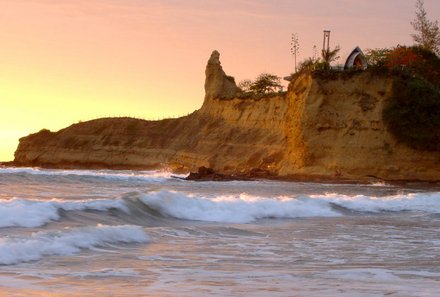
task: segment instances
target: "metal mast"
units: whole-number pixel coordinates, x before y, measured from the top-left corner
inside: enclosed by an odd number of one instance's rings
[[[324,30],[323,48],[323,51],[325,51],[329,52],[330,48],[330,32],[332,31],[328,30]]]

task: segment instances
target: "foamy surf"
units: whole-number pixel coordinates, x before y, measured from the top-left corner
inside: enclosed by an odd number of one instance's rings
[[[0,227],[39,227],[51,221],[55,221],[60,219],[59,210],[71,211],[88,210],[106,211],[110,209],[117,209],[128,212],[128,209],[122,200],[118,199],[114,200],[108,200],[102,199],[92,200],[70,201],[53,199],[46,201],[21,199],[15,198],[8,200],[0,200]]]
[[[251,196],[244,194],[237,196],[218,196],[213,198],[193,195],[187,195],[182,193],[169,191],[161,191],[141,196],[141,201],[151,208],[158,211],[165,216],[169,216],[180,219],[215,222],[236,223],[247,223],[264,218],[292,218],[318,216],[336,216],[340,215],[336,211],[332,210],[331,205],[322,200],[306,199],[296,199],[281,197],[274,199]]]
[[[355,296],[360,292],[370,295],[420,296],[422,290],[426,296],[437,296],[439,291],[439,269],[438,252],[440,248],[440,215],[431,215],[439,212],[440,185],[412,186],[300,183],[260,181],[248,182],[188,182],[167,178],[136,178],[138,171],[63,171],[30,169],[34,172],[0,173],[0,222],[9,227],[0,229],[0,296],[69,295],[79,296],[100,295],[137,296],[141,295],[192,296],[285,296],[292,292],[303,292],[304,296]],[[154,239],[154,244],[149,244],[148,236]],[[289,219],[303,216],[308,219]],[[19,226],[37,226],[30,229]]]
[[[419,211],[429,213],[440,213],[440,195],[439,191],[434,193],[415,193],[403,194],[379,197],[360,195],[352,196],[336,194],[316,195],[310,195],[311,198],[330,202],[348,209],[351,210],[361,212],[389,212],[412,211]]]
[[[334,206],[339,206],[352,211],[361,212],[388,212],[411,211],[420,211],[428,213],[440,213],[440,193],[434,193],[424,194],[420,193],[379,197],[372,197],[359,195],[353,196],[334,194],[287,197],[266,198],[244,194],[212,197],[171,191],[160,191],[142,195],[140,200],[149,207],[161,213],[162,215],[179,219],[213,222],[236,223],[249,223],[259,219],[270,218],[332,217],[344,215]]]
[[[72,177],[72,176],[88,178],[100,178],[109,180],[134,181],[141,181],[160,182],[165,181],[176,175],[166,171],[123,171],[101,170],[70,170],[52,169],[30,168],[19,168],[7,167],[5,168],[0,168],[0,174],[23,174],[60,177]],[[180,177],[184,176],[178,175]]]
[[[18,199],[0,200],[0,227],[39,227],[52,221],[58,221],[60,217],[60,210],[69,211],[83,211],[92,210],[104,212],[114,209],[127,213],[139,206],[128,201],[139,201],[151,209],[159,212],[162,216],[185,220],[232,223],[249,223],[261,219],[274,218],[278,219],[316,217],[329,217],[342,216],[346,213],[341,212],[341,208],[361,213],[368,213],[414,211],[429,213],[440,213],[440,193],[414,193],[380,197],[360,195],[351,196],[338,194],[287,196],[283,196],[271,198],[255,196],[243,193],[236,195],[220,195],[214,196],[164,190],[155,192],[145,193],[134,192],[128,197],[116,199],[99,199],[68,201],[55,199],[47,200],[38,200]]]
[[[0,239],[0,264],[8,265],[38,260],[45,256],[56,255],[71,255],[80,252],[81,249],[87,249],[103,245],[107,243],[145,243],[149,241],[149,238],[142,228],[138,226],[123,225],[121,226],[109,226],[99,225],[95,227],[90,227],[70,229],[65,229],[61,231],[43,231],[34,233],[30,236],[25,238],[4,238]]]

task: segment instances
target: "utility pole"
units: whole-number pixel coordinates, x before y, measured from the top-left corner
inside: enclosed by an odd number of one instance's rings
[[[297,71],[297,54],[299,51],[299,42],[298,37],[296,33],[292,33],[291,38],[291,49],[290,49],[292,54],[294,58],[294,66],[295,74]]]

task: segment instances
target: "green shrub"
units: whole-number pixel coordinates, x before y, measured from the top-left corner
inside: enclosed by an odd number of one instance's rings
[[[263,94],[274,93],[282,87],[281,82],[280,84],[281,79],[277,76],[269,73],[261,73],[257,78],[252,84],[250,87],[250,91],[256,94]]]
[[[281,78],[275,75],[267,73],[262,73],[253,81],[247,79],[240,82],[237,86],[242,90],[236,97],[243,99],[252,99],[257,100],[278,95],[285,95],[285,93],[282,89]]]
[[[393,94],[384,109],[383,114],[384,121],[392,134],[399,140],[416,149],[432,151],[440,151],[440,89],[427,81],[417,78],[396,78],[393,87]]]

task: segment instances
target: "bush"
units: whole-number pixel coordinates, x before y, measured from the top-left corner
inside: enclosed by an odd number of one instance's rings
[[[418,77],[429,82],[435,86],[440,87],[440,60],[435,53],[417,46],[408,47],[400,45],[391,49],[383,49],[367,50],[367,54],[366,56],[369,63],[368,71],[374,74],[387,73],[394,75],[401,76]]]
[[[299,63],[298,70],[298,72],[309,71],[314,71],[312,70],[323,68],[322,64],[319,60],[319,59],[308,58],[303,61]]]
[[[422,59],[422,57],[417,54],[412,47],[401,46],[397,46],[396,48],[389,52],[386,63],[389,69],[404,67],[414,67],[415,65],[420,63]]]
[[[241,81],[238,85],[242,92],[239,95],[239,97],[244,99],[247,98],[260,99],[264,97],[278,93],[282,93],[281,78],[275,75],[267,73],[262,73],[257,77],[255,81],[248,80],[248,79]]]
[[[253,83],[251,80],[247,79],[240,81],[238,85],[238,86],[242,91],[247,93],[251,91],[250,89]]]
[[[374,49],[367,49],[365,53],[365,57],[369,68],[373,67],[376,68],[383,68],[387,64],[387,60],[389,55],[391,51],[391,49],[385,48],[378,48]]]
[[[399,78],[394,81],[393,90],[393,94],[384,109],[383,114],[383,119],[390,131],[398,140],[403,142],[416,149],[432,151],[440,151],[440,89],[428,82],[417,78]]]
[[[279,90],[282,86],[280,82],[281,81],[280,77],[277,76],[272,74],[266,73],[261,73],[257,78],[250,87],[250,91],[251,91],[256,94],[264,94],[273,93]]]
[[[413,51],[420,57],[420,61],[414,67],[417,74],[421,76],[426,80],[427,80],[438,87],[440,87],[440,58],[436,54],[431,51],[424,49],[420,47],[413,47]]]

